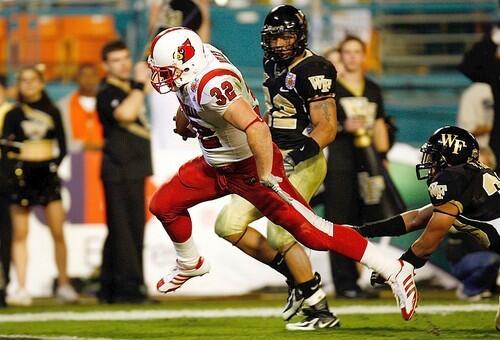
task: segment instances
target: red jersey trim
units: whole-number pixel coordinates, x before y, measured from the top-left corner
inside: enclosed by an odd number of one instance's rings
[[[200,103],[201,98],[204,88],[208,82],[212,79],[217,76],[221,76],[226,75],[232,76],[236,78],[241,82],[242,82],[241,78],[234,72],[230,70],[224,69],[214,69],[205,74],[200,81],[200,83],[197,90],[197,101],[200,106],[201,106],[201,101]]]

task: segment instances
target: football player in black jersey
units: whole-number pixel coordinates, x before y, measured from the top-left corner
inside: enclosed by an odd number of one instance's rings
[[[267,107],[265,118],[271,130],[273,141],[280,148],[284,155],[285,168],[290,181],[301,195],[308,201],[318,189],[326,174],[326,161],[321,150],[334,140],[336,133],[336,109],[334,97],[336,70],[330,62],[307,49],[307,24],[304,14],[293,6],[283,5],[275,8],[267,15],[261,34],[261,45],[264,51],[264,65],[265,79],[263,83]],[[335,327],[339,325],[339,319],[329,311],[325,294],[321,288],[319,275],[313,273],[309,259],[304,250],[289,233],[279,226],[269,222],[267,230],[268,244],[260,233],[248,225],[263,216],[259,211],[244,199],[234,194],[230,203],[223,208],[216,221],[216,233],[246,253],[286,275],[290,294],[282,315],[285,320],[290,320],[301,308],[306,318],[300,322],[287,324],[287,330],[306,330]]]
[[[452,126],[446,126],[437,130],[421,148],[422,156],[422,162],[416,166],[418,180],[427,179],[429,196],[432,203],[419,209],[408,211],[404,213],[382,221],[367,224],[356,228],[364,237],[396,236],[420,229],[425,229],[423,233],[401,257],[416,268],[422,267],[446,235],[452,226],[459,231],[470,233],[485,247],[500,254],[500,179],[495,172],[478,161],[479,153],[479,146],[475,137],[464,129]],[[496,320],[496,328],[500,331],[500,305]],[[377,276],[373,275],[372,280],[377,282]]]

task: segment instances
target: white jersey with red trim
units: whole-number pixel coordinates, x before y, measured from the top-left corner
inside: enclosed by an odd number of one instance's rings
[[[226,110],[233,102],[241,97],[246,100],[258,115],[258,102],[246,84],[240,72],[227,58],[221,51],[208,44],[204,44],[205,54],[209,64],[197,76],[193,81],[184,86],[176,93],[184,113],[197,133],[201,148],[205,159],[211,166],[218,167],[240,161],[252,156],[245,133],[228,123],[223,117]]]

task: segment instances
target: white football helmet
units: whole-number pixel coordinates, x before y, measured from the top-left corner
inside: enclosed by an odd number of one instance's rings
[[[151,81],[152,86],[160,93],[167,93],[171,91],[176,91],[183,85],[187,84],[195,78],[198,72],[207,65],[207,61],[204,52],[203,42],[197,33],[184,27],[173,27],[163,31],[156,35],[151,44],[148,60],[149,68],[152,70]]]

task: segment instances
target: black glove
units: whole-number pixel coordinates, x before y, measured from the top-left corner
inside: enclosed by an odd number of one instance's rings
[[[386,281],[378,272],[372,271],[370,279],[370,283],[372,287],[375,287],[377,285],[381,285],[385,284],[385,280]]]

